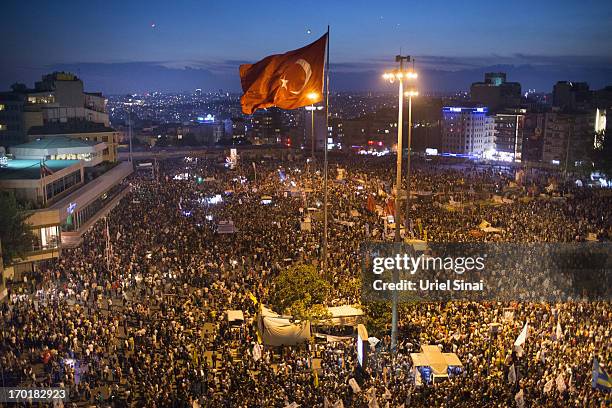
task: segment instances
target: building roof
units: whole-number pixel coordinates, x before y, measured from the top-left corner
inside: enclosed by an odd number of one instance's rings
[[[41,173],[40,166],[41,168],[41,160],[8,160],[8,166],[0,168],[0,180],[17,180],[28,179],[33,180],[40,179]],[[45,166],[54,172],[74,165],[79,163],[79,160],[48,160],[44,162]]]
[[[55,136],[53,137],[41,138],[22,144],[14,146],[12,148],[33,149],[50,149],[86,147],[90,147],[103,142],[82,140],[65,136]]]
[[[44,126],[32,126],[27,133],[30,135],[54,135],[63,134],[86,133],[113,132],[116,130],[101,123],[82,121],[70,121],[65,123],[54,122],[45,124]]]

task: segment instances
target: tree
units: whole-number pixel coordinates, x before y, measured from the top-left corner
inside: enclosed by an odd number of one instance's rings
[[[389,327],[391,322],[392,310],[390,302],[380,301],[369,301],[364,304],[364,309],[366,317],[366,326],[368,329],[369,336],[379,337],[379,338],[389,334]]]
[[[32,250],[32,244],[34,237],[26,222],[27,215],[23,207],[20,206],[12,192],[0,192],[0,221],[0,240],[2,247],[2,256],[5,264],[10,264],[12,259],[22,256],[27,252]]]
[[[330,291],[330,284],[318,274],[315,268],[310,265],[298,264],[282,272],[276,277],[271,294],[271,304],[276,311],[286,314],[291,314],[296,320],[321,320],[329,317],[329,313],[323,304],[329,295]]]

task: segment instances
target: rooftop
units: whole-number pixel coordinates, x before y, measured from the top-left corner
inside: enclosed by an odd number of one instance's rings
[[[67,137],[68,136],[55,136],[53,137],[41,138],[19,145],[13,146],[13,148],[30,149],[59,149],[83,147],[90,147],[103,142],[89,141]]]
[[[41,175],[41,161],[37,160],[8,160],[7,167],[0,168],[0,180],[19,180],[28,179],[33,180],[40,179]],[[58,171],[76,164],[80,162],[79,160],[48,160],[43,163],[52,171]]]
[[[52,135],[63,134],[86,133],[111,132],[116,131],[112,128],[104,125],[105,124],[83,121],[72,121],[65,123],[49,123],[43,126],[34,126],[29,129],[28,134],[31,135]]]

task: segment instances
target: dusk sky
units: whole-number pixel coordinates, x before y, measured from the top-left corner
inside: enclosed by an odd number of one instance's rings
[[[466,90],[470,83],[480,80],[484,71],[494,69],[507,70],[509,80],[522,82],[523,87],[549,91],[557,80],[585,80],[595,89],[612,83],[612,1],[516,1],[499,3],[488,1],[415,2],[407,1],[314,1],[304,2],[270,1],[253,2],[247,1],[57,1],[8,1],[3,4],[3,16],[0,28],[0,89],[8,89],[11,83],[18,81],[31,85],[43,73],[58,69],[71,70],[83,78],[87,89],[113,93],[162,90],[175,91],[197,88],[239,90],[238,65],[243,62],[253,62],[267,55],[301,47],[319,37],[330,24],[331,31],[332,90],[350,90],[385,89],[378,75],[384,68],[393,66],[393,58],[399,51],[416,57],[417,68],[422,74],[422,86],[430,91]]]

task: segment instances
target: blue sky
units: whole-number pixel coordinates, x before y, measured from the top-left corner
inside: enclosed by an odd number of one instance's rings
[[[514,1],[510,2],[472,1],[314,1],[304,2],[282,1],[113,1],[35,1],[6,1],[0,26],[0,87],[5,88],[16,80],[31,82],[45,70],[67,67],[78,69],[85,80],[91,74],[93,83],[113,91],[120,90],[112,81],[113,67],[117,70],[121,87],[138,89],[155,85],[143,82],[142,74],[163,80],[165,74],[147,74],[152,68],[166,72],[167,79],[178,87],[191,85],[180,80],[180,72],[191,67],[186,76],[196,81],[200,72],[204,87],[237,89],[238,81],[232,79],[240,62],[257,60],[266,55],[300,47],[315,39],[331,25],[331,63],[337,74],[348,73],[347,78],[368,72],[375,72],[393,63],[393,56],[399,52],[416,56],[418,69],[445,72],[471,71],[494,66],[511,67],[528,66],[541,72],[554,68],[550,74],[588,76],[584,78],[551,78],[551,84],[558,79],[588,80],[595,86],[605,84],[612,60],[612,1]],[[161,83],[161,88],[175,85]]]

